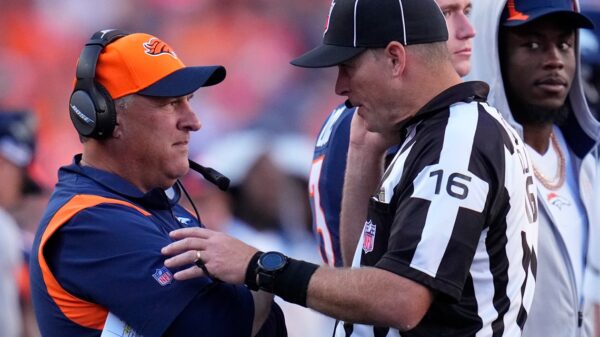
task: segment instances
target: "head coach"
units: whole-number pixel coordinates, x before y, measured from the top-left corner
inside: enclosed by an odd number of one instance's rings
[[[77,66],[75,86],[69,102],[70,116],[83,144],[83,153],[75,156],[71,164],[60,168],[57,183],[35,238],[31,259],[31,281],[33,302],[42,336],[155,336],[286,336],[283,316],[270,294],[253,292],[242,286],[228,285],[206,277],[184,282],[174,281],[173,274],[178,270],[165,268],[160,249],[171,241],[168,234],[173,229],[201,226],[198,214],[191,214],[179,204],[182,188],[178,181],[189,170],[188,149],[190,133],[200,129],[201,124],[190,103],[194,92],[201,87],[214,85],[226,78],[223,66],[186,67],[171,47],[159,38],[145,33],[129,34],[115,29],[96,32],[83,49]]]

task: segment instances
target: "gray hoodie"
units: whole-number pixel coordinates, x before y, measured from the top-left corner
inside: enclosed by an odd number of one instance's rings
[[[599,159],[600,135],[600,123],[595,120],[586,103],[583,92],[579,67],[579,55],[577,55],[578,64],[577,71],[568,99],[573,110],[573,114],[561,129],[568,145],[579,183],[580,196],[588,218],[588,254],[584,278],[585,300],[578,297],[582,289],[577,289],[573,268],[567,253],[564,241],[544,206],[540,205],[538,253],[538,274],[536,278],[536,287],[533,304],[526,323],[523,336],[555,336],[566,337],[591,335],[591,317],[590,302],[600,303],[600,163]],[[500,111],[508,122],[523,136],[523,130],[520,124],[515,121],[509,109],[500,68],[498,46],[498,28],[505,1],[493,0],[475,0],[471,19],[477,33],[473,46],[472,69],[467,79],[483,80],[490,85],[489,103]],[[582,327],[579,327],[580,316],[584,316]],[[543,197],[538,192],[538,199]]]

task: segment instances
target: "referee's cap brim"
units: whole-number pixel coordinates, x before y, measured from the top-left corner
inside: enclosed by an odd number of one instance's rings
[[[313,49],[290,62],[293,65],[305,68],[322,68],[335,66],[349,60],[358,55],[366,50],[366,48],[360,47],[352,47],[338,46],[324,44]]]

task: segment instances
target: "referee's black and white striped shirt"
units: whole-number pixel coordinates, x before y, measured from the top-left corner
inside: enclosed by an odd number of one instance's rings
[[[368,218],[354,258],[354,265],[376,266],[423,284],[435,292],[434,301],[420,324],[411,331],[400,332],[393,328],[338,323],[335,336],[341,337],[370,336],[475,336],[479,337],[520,336],[532,299],[535,281],[537,234],[537,203],[532,174],[523,142],[495,109],[484,103],[489,89],[484,82],[466,82],[450,88],[429,102],[410,122],[402,145],[385,172],[378,194],[371,199]]]

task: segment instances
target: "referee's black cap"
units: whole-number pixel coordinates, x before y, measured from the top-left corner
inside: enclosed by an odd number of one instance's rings
[[[333,0],[327,20],[322,45],[291,61],[293,65],[309,68],[318,68],[334,66],[353,58],[368,48],[382,48],[392,41],[397,41],[405,45],[421,44],[447,41],[448,33],[444,16],[439,7],[434,0]]]

